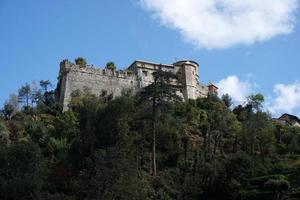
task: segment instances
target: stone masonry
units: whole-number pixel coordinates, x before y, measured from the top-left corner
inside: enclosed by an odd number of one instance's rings
[[[205,97],[210,93],[216,94],[218,88],[211,83],[205,85],[199,82],[199,74],[198,76],[199,66],[197,62],[189,60],[184,60],[176,62],[172,64],[162,64],[136,60],[125,70],[119,70],[117,71],[105,68],[96,68],[90,65],[82,66],[72,63],[67,60],[63,60],[60,64],[59,80],[57,88],[59,101],[63,106],[63,111],[67,110],[72,96],[71,94],[75,91],[78,90],[91,93],[98,96],[104,91],[108,94],[112,94],[114,97],[122,95],[122,92],[128,90],[135,92],[145,87],[153,82],[153,72],[160,68],[165,71],[170,71],[174,73],[179,73],[182,77],[182,85],[180,93],[184,100],[191,99],[195,99],[199,97]]]

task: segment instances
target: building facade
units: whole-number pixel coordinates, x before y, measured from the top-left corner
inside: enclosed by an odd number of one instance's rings
[[[273,121],[276,123],[274,124],[279,124],[287,126],[296,127],[300,128],[300,119],[296,116],[285,113],[286,114],[284,114],[277,119],[273,119]]]
[[[214,84],[210,83],[206,85],[199,82],[199,66],[197,62],[189,60],[184,60],[176,62],[172,64],[162,64],[145,61],[136,60],[125,70],[117,70],[117,71],[105,68],[100,68],[88,65],[83,66],[74,64],[67,60],[63,60],[60,64],[60,69],[57,89],[59,101],[63,106],[63,110],[67,110],[72,97],[72,93],[77,90],[88,92],[97,96],[101,95],[103,91],[114,96],[114,97],[122,95],[122,92],[129,90],[136,92],[154,82],[153,72],[159,69],[179,74],[181,78],[180,94],[184,100],[191,99],[196,99],[199,97],[205,97],[210,93],[216,94],[218,88]]]

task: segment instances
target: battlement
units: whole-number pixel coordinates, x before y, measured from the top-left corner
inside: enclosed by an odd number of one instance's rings
[[[78,65],[67,60],[63,60],[60,64],[60,73],[63,74],[71,72],[76,72],[90,74],[102,76],[106,76],[118,78],[128,79],[132,79],[136,78],[132,70],[114,70],[108,69],[104,67],[98,67],[91,65],[87,65],[81,66],[83,65]]]
[[[183,83],[173,83],[176,84],[180,84],[181,88],[181,95],[184,100],[195,99],[201,97],[205,97],[210,93],[217,93],[217,87],[212,84],[206,85],[199,82],[199,65],[197,62],[189,60],[183,60],[170,64],[163,64],[146,61],[136,60],[125,70],[115,70],[102,67],[96,67],[92,65],[79,65],[64,59],[60,64],[59,80],[57,89],[59,96],[59,100],[62,105],[64,110],[68,110],[68,105],[72,97],[72,93],[77,90],[85,92],[87,91],[95,95],[100,95],[105,90],[107,94],[111,94],[113,97],[121,95],[124,90],[129,90],[135,92],[151,84],[154,80],[153,73],[158,70],[169,71],[175,73],[180,74]]]

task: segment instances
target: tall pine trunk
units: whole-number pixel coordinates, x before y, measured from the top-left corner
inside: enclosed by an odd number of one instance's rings
[[[155,178],[156,174],[156,133],[155,128],[156,130],[156,126],[155,122],[153,122],[152,139],[152,161],[151,159],[152,163],[152,174]]]
[[[157,81],[155,78],[154,83],[154,94],[152,102],[152,135],[152,160],[151,158],[152,175],[154,177],[156,177],[157,173],[156,166],[156,111],[157,113],[156,102],[157,95],[156,93],[157,85]]]

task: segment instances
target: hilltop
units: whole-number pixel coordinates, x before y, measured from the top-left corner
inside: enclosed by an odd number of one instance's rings
[[[275,123],[269,114],[262,111],[263,96],[259,94],[251,95],[245,104],[232,107],[230,96],[226,95],[220,98],[214,94],[192,100],[182,101],[177,92],[180,88],[168,83],[177,77],[167,72],[159,71],[154,74],[155,81],[136,94],[128,92],[114,98],[105,92],[97,96],[87,91],[77,91],[73,93],[66,112],[62,112],[63,106],[57,100],[55,90],[51,90],[50,81],[41,81],[40,86],[34,88],[27,84],[20,88],[18,96],[12,96],[2,109],[0,119],[1,144],[0,149],[0,198],[4,200],[19,199],[66,199],[70,200],[115,199],[153,199],[157,200],[178,199],[231,199],[300,199],[300,129],[283,123]]]

